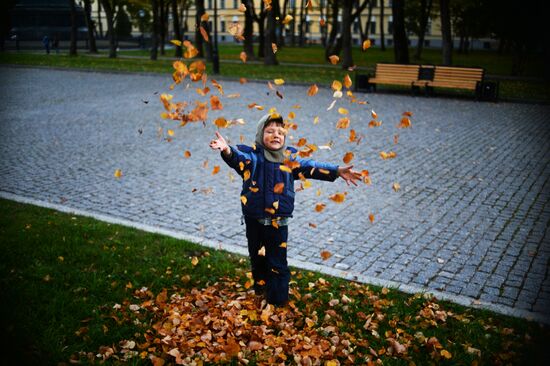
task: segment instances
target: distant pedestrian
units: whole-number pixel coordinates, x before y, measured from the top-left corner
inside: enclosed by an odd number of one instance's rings
[[[52,43],[52,47],[55,51],[57,55],[59,52],[59,38],[57,34],[56,34],[53,39]]]
[[[281,116],[268,114],[259,119],[254,146],[238,145],[234,147],[229,145],[218,131],[215,139],[211,141],[210,147],[215,150],[220,150],[223,160],[243,177],[243,188],[241,194],[242,210],[246,227],[246,234],[255,290],[257,294],[265,294],[268,304],[283,305],[288,302],[290,274],[287,262],[287,250],[288,222],[293,213],[295,196],[294,183],[295,179],[317,179],[327,181],[333,181],[340,177],[347,183],[355,184],[361,177],[360,173],[352,170],[352,166],[341,167],[298,157],[295,149],[286,146],[286,133],[285,124]]]
[[[50,38],[46,35],[45,35],[42,41],[43,44],[47,54],[50,54]]]

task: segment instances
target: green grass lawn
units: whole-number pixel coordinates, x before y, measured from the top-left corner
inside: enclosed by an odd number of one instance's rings
[[[239,317],[250,316],[240,326],[254,326],[278,334],[281,330],[276,323],[260,319],[261,310],[254,310],[254,294],[246,291],[248,260],[240,256],[163,236],[38,207],[0,200],[0,237],[3,252],[0,264],[0,290],[2,295],[0,322],[6,343],[3,358],[7,364],[55,365],[70,362],[99,363],[97,356],[111,346],[116,354],[106,361],[112,364],[121,364],[114,357],[123,357],[124,345],[134,341],[136,355],[127,364],[147,364],[157,357],[175,361],[154,331],[154,325],[174,314],[174,307],[195,309],[191,313],[215,316],[215,309],[204,306],[212,288],[216,288],[217,299],[225,304],[234,300],[249,307]],[[355,283],[293,268],[291,306],[273,311],[275,315],[288,318],[286,332],[305,334],[323,344],[330,341],[339,349],[345,346],[348,354],[330,354],[330,350],[320,358],[322,362],[338,359],[343,363],[351,353],[356,364],[366,364],[367,356],[373,362],[379,360],[385,365],[426,365],[430,364],[465,365],[542,365],[549,360],[544,346],[550,334],[548,328],[528,321],[439,301],[422,294],[410,295],[393,290]],[[242,348],[254,365],[275,349],[268,347],[254,353]],[[185,299],[178,302],[172,298],[171,314],[166,303],[174,293]],[[398,354],[391,338],[408,347]],[[140,304],[140,311],[131,311],[132,304]],[[204,299],[199,303],[184,303],[191,299]],[[304,354],[305,349],[296,349],[293,353]],[[145,341],[157,337],[159,343]],[[288,364],[294,357],[288,353]]]
[[[317,45],[302,49],[283,47],[277,54],[280,66],[266,66],[260,63],[249,62],[245,64],[237,61],[242,48],[237,45],[222,45],[220,49],[221,65],[221,75],[228,78],[241,78],[265,80],[282,78],[289,82],[312,83],[329,86],[334,79],[341,80],[347,72],[354,80],[356,72],[363,73],[372,72],[377,62],[393,62],[393,53],[391,49],[384,51],[377,49],[369,49],[365,53],[354,47],[354,61],[358,66],[366,69],[350,72],[342,70],[339,66],[331,65],[323,60],[323,49]],[[162,58],[156,61],[149,61],[147,51],[137,50],[133,51],[122,51],[117,59],[109,59],[104,51],[95,57],[82,52],[76,57],[70,57],[66,54],[49,54],[24,52],[14,53],[0,53],[0,64],[9,64],[84,69],[103,71],[136,72],[152,72],[170,75],[172,71],[173,50],[167,50],[166,55],[168,59]],[[550,83],[536,79],[543,74],[543,63],[537,58],[532,58],[526,68],[526,75],[535,79],[515,80],[500,80],[500,95],[502,99],[550,102]],[[465,66],[480,66],[486,68],[488,75],[507,76],[511,67],[512,57],[491,52],[477,51],[467,55],[455,54],[455,64]],[[438,64],[440,59],[439,51],[427,49],[419,63]],[[449,90],[437,90],[438,94],[452,95],[470,98],[475,94],[471,91]],[[212,64],[207,62],[207,72],[211,74]],[[311,64],[317,65],[315,71],[311,73]],[[382,86],[378,90],[396,90]],[[128,58],[128,56],[140,56],[143,58]],[[402,88],[403,92],[409,92],[408,88]]]

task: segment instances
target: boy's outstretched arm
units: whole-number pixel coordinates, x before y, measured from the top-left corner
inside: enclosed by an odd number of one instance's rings
[[[216,150],[220,150],[227,158],[231,155],[231,150],[229,146],[226,141],[220,133],[216,131],[216,136],[217,138],[211,141],[209,145],[212,149]]]
[[[361,176],[359,172],[352,170],[353,166],[347,166],[345,167],[338,167],[338,176],[342,178],[348,185],[351,183],[356,186],[358,186],[357,185],[356,181],[360,180]]]

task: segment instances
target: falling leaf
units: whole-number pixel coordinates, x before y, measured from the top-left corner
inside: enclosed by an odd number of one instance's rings
[[[309,227],[313,228],[317,228],[317,225],[313,223],[309,223],[309,225],[308,223]]]
[[[290,23],[293,19],[293,17],[292,16],[287,14],[281,23],[285,25]]]
[[[272,46],[272,50],[274,54],[276,53],[278,49],[276,44],[274,43],[272,43],[271,46]]]
[[[240,84],[246,84],[248,82],[246,78],[242,77],[239,79]]]
[[[285,83],[284,79],[274,79],[274,83],[277,85],[283,85]]]
[[[371,120],[369,123],[368,127],[370,128],[377,127],[381,126],[382,125],[382,121],[379,121]]]
[[[331,199],[331,200],[337,203],[341,203],[344,202],[346,195],[346,193],[336,193],[328,197]]]
[[[441,356],[442,356],[447,359],[451,359],[452,358],[452,354],[446,350],[444,349],[440,351]]]
[[[247,8],[246,7],[242,2],[239,6],[238,11],[242,13],[246,12]]]
[[[246,206],[247,202],[247,200],[246,196],[242,195],[241,195],[240,199],[241,199],[242,204]]]
[[[232,22],[227,28],[228,33],[230,33],[235,39],[240,40],[244,40],[243,34],[244,30],[243,26],[240,23],[236,22]]]
[[[343,158],[343,162],[346,164],[348,164],[353,160],[354,156],[355,155],[351,152],[347,152],[344,156]]]
[[[274,193],[277,194],[282,194],[284,189],[284,183],[282,182],[278,182],[280,183],[275,184],[274,189]]]
[[[194,257],[192,257],[191,263],[194,267],[195,266],[198,264],[199,260],[195,255]]]
[[[346,109],[341,107],[339,108],[338,109],[338,113],[342,114],[343,115],[348,115],[349,113],[350,112]]]
[[[220,166],[214,166],[213,170],[211,174],[214,175],[218,174],[220,170]]]
[[[279,201],[274,201],[272,205],[275,210],[278,210],[279,206]]]
[[[223,106],[218,96],[213,95],[212,94],[210,98],[211,108],[213,110],[222,110],[223,108]]]
[[[336,102],[336,99],[334,99],[327,109],[327,111],[331,110],[334,106]]]
[[[399,135],[397,133],[395,136],[394,134],[393,140],[394,144],[398,144],[399,139]]]
[[[209,15],[206,13],[204,13],[201,17],[201,21],[203,22],[207,22],[209,19]]]
[[[320,254],[322,259],[324,260],[328,260],[332,255],[329,251],[325,250],[322,250]]]
[[[282,242],[279,247],[283,248],[287,248],[287,242]]]
[[[168,129],[167,132],[168,135],[170,136],[174,136],[174,131],[172,129]]]
[[[202,36],[205,42],[209,42],[209,37],[208,33],[204,27],[202,26],[200,26],[199,29]]]
[[[325,209],[326,205],[327,204],[321,203],[317,203],[315,207],[315,211],[317,212],[321,212]]]
[[[186,150],[184,153],[184,157],[186,158],[190,158],[191,156],[191,155],[190,151]]]
[[[243,181],[247,181],[250,177],[251,174],[249,170],[245,170],[243,173]]]
[[[171,40],[170,42],[177,46],[181,46],[182,44],[182,42],[178,40]]]
[[[331,85],[331,88],[336,91],[341,91],[342,87],[342,83],[340,81],[336,80],[334,80]]]
[[[393,183],[392,185],[392,189],[396,192],[398,192],[400,189],[401,188],[399,183]]]
[[[377,113],[373,110],[371,110],[371,115],[373,119],[377,119],[378,115],[377,117]]]
[[[308,96],[315,96],[318,92],[318,86],[315,84],[314,84],[310,86],[307,93]]]
[[[383,151],[378,155],[384,160],[388,159],[392,159],[396,157],[396,153],[392,151],[388,153],[387,153]]]
[[[399,126],[398,124],[398,128],[408,128],[412,126],[411,121],[408,117],[403,117],[401,120]]]
[[[116,178],[120,178],[122,177],[122,173],[121,169],[116,169],[114,173],[114,177]]]
[[[222,117],[218,117],[214,122],[215,125],[219,128],[227,128],[229,125],[228,121],[224,118]]]
[[[245,62],[246,64],[247,59],[247,55],[246,52],[242,51],[240,54],[240,58],[244,64]],[[243,5],[242,3],[241,5]]]
[[[339,119],[336,125],[336,128],[339,129],[345,129],[349,127],[350,122],[349,118],[345,117],[340,119]]]
[[[280,165],[279,168],[280,170],[285,172],[293,174],[292,173],[292,169],[287,166],[283,165]]]
[[[368,215],[369,220],[372,224],[373,223],[375,218],[374,213],[373,215],[372,213]]]
[[[369,40],[365,40],[362,45],[362,50],[364,51],[371,47],[371,41]]]
[[[414,112],[406,111],[405,112],[404,111],[402,115],[404,116],[411,117],[412,117],[413,113]]]
[[[266,254],[266,250],[265,246],[262,246],[258,251],[258,253],[256,253],[260,256],[265,256]]]
[[[331,55],[330,57],[329,55],[329,59],[331,63],[331,64],[336,65],[339,61],[339,57],[336,55]]]
[[[352,85],[352,81],[349,75],[347,73],[344,78],[344,85],[348,90]]]
[[[313,122],[313,124],[318,124],[319,122],[319,117],[317,116],[315,116]]]
[[[357,139],[356,132],[353,128],[352,130],[351,128],[348,140],[348,142],[355,142]]]

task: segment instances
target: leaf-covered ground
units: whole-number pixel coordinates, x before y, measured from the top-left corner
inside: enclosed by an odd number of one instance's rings
[[[8,201],[0,200],[0,235],[3,251],[0,267],[0,288],[2,295],[0,323],[7,340],[7,362],[14,364],[102,363],[113,364],[275,364],[327,365],[350,364],[419,365],[439,364],[460,365],[544,365],[548,357],[543,344],[550,334],[548,329],[535,323],[438,301],[427,294],[407,294],[294,269],[291,286],[291,301],[286,307],[274,308],[249,291],[251,283],[247,259],[218,250],[205,249],[190,243],[90,219]]]

